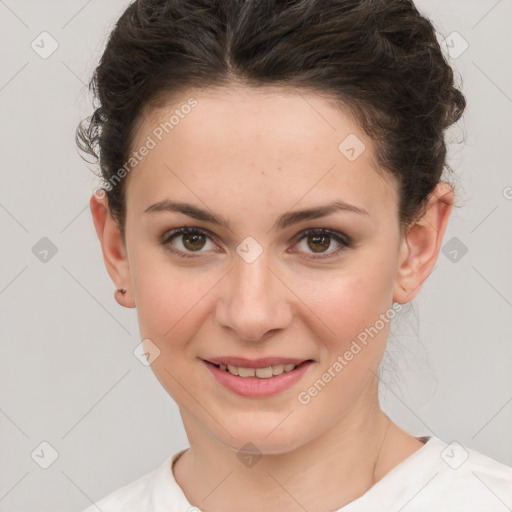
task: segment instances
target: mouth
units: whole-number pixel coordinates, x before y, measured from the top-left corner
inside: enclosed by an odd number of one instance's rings
[[[216,382],[229,391],[241,396],[254,399],[267,398],[281,393],[295,386],[314,363],[313,359],[275,358],[266,358],[255,360],[231,357],[223,357],[219,358],[200,359],[210,372]]]
[[[214,366],[218,369],[234,376],[245,378],[253,378],[266,379],[281,375],[292,371],[304,364],[313,361],[310,359],[283,358],[269,358],[254,360],[250,360],[242,358],[227,357],[204,360],[205,362]]]

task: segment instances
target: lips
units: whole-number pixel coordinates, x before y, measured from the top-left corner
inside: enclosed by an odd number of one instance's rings
[[[219,370],[227,372],[232,375],[247,378],[254,377],[268,379],[294,370],[306,362],[312,360],[305,360],[285,358],[262,358],[255,360],[249,360],[245,358],[225,357],[221,357],[210,360],[205,360],[205,363],[215,366]],[[243,364],[233,364],[236,362]]]
[[[238,395],[248,398],[267,398],[285,391],[296,384],[314,363],[312,359],[289,358],[283,357],[271,357],[256,359],[250,359],[239,357],[225,356],[205,359],[201,359],[205,367],[219,384],[228,390]]]
[[[265,368],[273,366],[292,364],[298,365],[310,359],[299,358],[279,357],[269,357],[254,359],[249,359],[241,357],[223,356],[221,357],[216,357],[205,359],[204,360],[217,366],[224,365],[229,365],[246,368]]]

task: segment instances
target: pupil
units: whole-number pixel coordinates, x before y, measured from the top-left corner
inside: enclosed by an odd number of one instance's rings
[[[204,235],[192,234],[185,234],[183,239],[185,247],[189,249],[194,250],[201,249],[204,245],[204,239],[202,244],[197,240],[205,237],[202,236]],[[188,247],[189,242],[191,243],[192,247]],[[199,246],[196,245],[199,243]]]
[[[317,236],[312,236],[308,238],[312,239],[314,244],[321,244],[322,242],[321,243],[322,239],[324,241],[322,249],[328,249],[329,245],[330,245],[329,241],[329,237],[324,235],[315,235]],[[318,248],[318,246],[315,247],[308,243],[309,247],[315,252],[323,252],[321,251],[317,251],[316,248]]]

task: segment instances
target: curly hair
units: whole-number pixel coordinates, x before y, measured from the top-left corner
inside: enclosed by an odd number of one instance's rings
[[[374,143],[377,164],[397,179],[399,193],[399,219],[402,226],[407,226],[421,214],[429,197],[448,165],[444,131],[461,117],[466,105],[465,96],[455,87],[453,71],[442,53],[432,22],[421,14],[411,0],[136,0],[127,7],[110,34],[104,52],[89,84],[94,96],[95,112],[79,124],[76,133],[77,146],[99,162],[101,176],[106,184],[126,162],[138,125],[146,110],[190,89],[239,85],[254,87],[277,86],[316,92],[332,98],[349,111]],[[110,210],[123,233],[126,214],[125,185],[106,189]]]

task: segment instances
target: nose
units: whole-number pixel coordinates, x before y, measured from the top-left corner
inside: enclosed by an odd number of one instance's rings
[[[270,268],[268,259],[263,252],[254,262],[248,263],[241,258],[235,259],[234,268],[228,273],[216,310],[216,320],[221,327],[231,329],[238,339],[248,341],[261,341],[272,331],[277,331],[285,328],[291,323],[292,315],[292,304],[289,297],[290,291],[280,278],[277,272]]]

